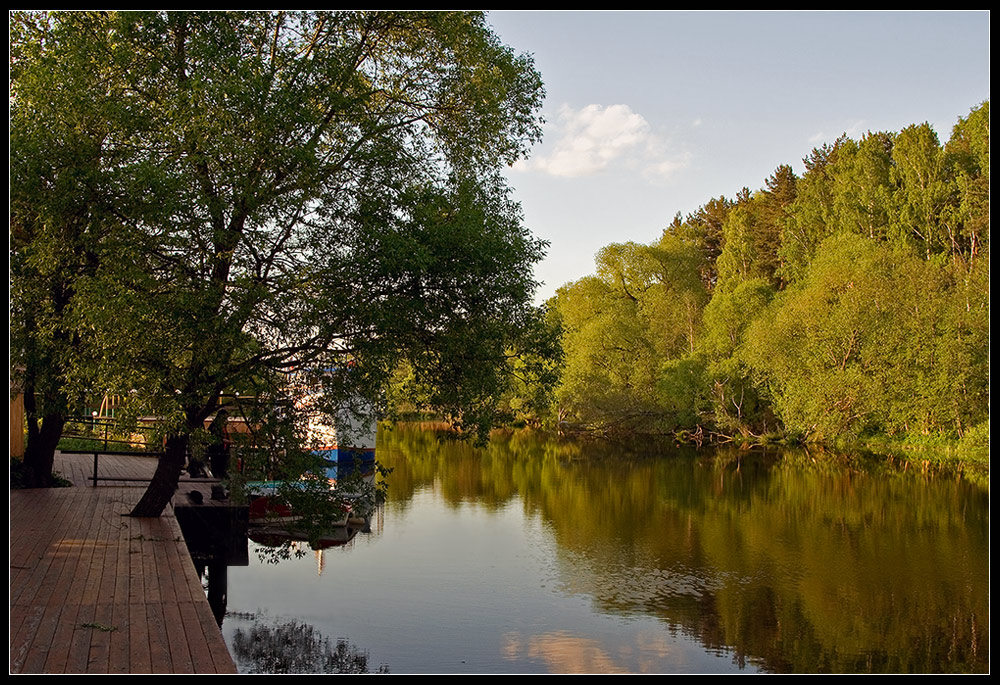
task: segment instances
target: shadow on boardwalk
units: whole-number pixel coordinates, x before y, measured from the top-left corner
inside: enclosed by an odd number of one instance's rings
[[[93,488],[84,481],[92,470],[92,457],[57,455],[56,470],[75,483],[75,487],[10,491],[10,673],[236,673],[236,669],[216,623],[170,507],[159,519],[136,519],[126,516],[145,488],[104,483]],[[151,476],[156,463],[152,458],[101,457],[101,475]]]

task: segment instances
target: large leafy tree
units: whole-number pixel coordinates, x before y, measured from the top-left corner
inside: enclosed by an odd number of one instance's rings
[[[886,239],[892,222],[892,181],[894,135],[887,133],[867,133],[857,144],[851,139],[841,140],[834,169],[833,196],[833,210],[836,223],[835,229],[844,232],[853,232],[874,239]]]
[[[561,414],[602,430],[660,429],[673,421],[661,399],[658,384],[661,361],[692,351],[707,294],[702,278],[702,256],[698,245],[685,241],[669,230],[654,244],[623,243],[606,246],[597,256],[597,276],[585,278],[559,289],[553,304],[563,326],[564,367],[557,393]]]
[[[916,247],[888,243],[845,232],[825,240],[799,287],[785,291],[749,326],[742,355],[774,399],[775,407],[787,428],[822,440],[865,432],[963,435],[966,430],[986,420],[988,413],[988,322],[985,285],[966,286],[961,271],[943,257],[927,260]]]
[[[706,287],[710,290],[714,287],[718,279],[716,262],[725,244],[725,237],[723,227],[727,217],[735,203],[721,196],[711,200],[683,220],[679,212],[665,231],[697,247],[702,257],[700,272]]]
[[[523,154],[540,133],[541,81],[530,60],[501,44],[478,13],[307,12],[201,13],[134,13],[18,14],[12,49],[12,154],[40,154],[68,143],[43,131],[25,134],[33,117],[69,118],[79,106],[91,109],[97,128],[87,139],[96,149],[88,162],[99,171],[87,188],[101,212],[94,221],[101,229],[96,265],[73,282],[73,318],[62,325],[79,334],[78,363],[63,377],[87,376],[93,389],[131,390],[171,421],[167,447],[152,483],[133,514],[158,515],[172,494],[190,439],[230,388],[271,388],[278,372],[298,367],[342,369],[324,376],[330,394],[374,394],[403,358],[436,389],[435,405],[480,430],[488,424],[496,391],[509,371],[507,356],[523,342],[517,333],[531,317],[532,266],[544,248],[526,232],[499,171]],[[55,89],[73,89],[77,101],[50,99],[42,86],[52,64],[68,53],[84,78],[65,85],[59,70],[49,76]],[[28,212],[28,224],[67,220],[66,213],[43,217]],[[14,253],[36,248],[28,234]],[[60,202],[58,187],[47,187],[52,206]],[[11,195],[30,207],[19,186]]]
[[[106,84],[98,54],[88,48],[89,38],[78,32],[59,32],[38,16],[13,15],[11,25],[11,81],[10,174],[11,362],[13,375],[24,394],[29,438],[24,458],[29,484],[42,487],[51,483],[52,457],[80,383],[74,383],[74,368],[80,352],[80,331],[74,323],[79,299],[77,289],[82,280],[95,275],[122,213],[132,213],[144,200],[122,180],[133,178],[136,160],[123,140],[131,129],[130,112],[117,101],[117,93]]]
[[[956,183],[957,201],[944,216],[945,230],[948,235],[953,257],[967,266],[988,253],[989,231],[989,102],[984,102],[956,124],[945,151],[952,167]]]

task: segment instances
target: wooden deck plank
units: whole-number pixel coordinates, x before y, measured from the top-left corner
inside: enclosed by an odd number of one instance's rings
[[[163,617],[166,630],[171,637],[167,645],[169,650],[173,673],[195,673],[194,663],[190,651],[187,646],[186,639],[177,639],[185,634],[184,626],[179,606],[176,602],[163,604]]]
[[[175,603],[180,599],[176,585],[177,581],[177,576],[182,574],[172,573],[161,578],[159,585],[161,603],[165,605]],[[177,563],[171,555],[171,551],[174,545],[168,544],[154,545],[153,552],[153,557],[156,568],[173,568]]]
[[[144,579],[158,578],[156,583],[143,583],[143,596],[148,603],[162,603],[162,587],[164,583],[159,580],[158,575],[163,567],[159,567],[157,555],[155,550],[165,545],[170,545],[174,542],[171,536],[171,531],[162,519],[143,520],[142,532],[143,540],[141,544],[142,552],[140,556],[142,575]]]
[[[88,669],[91,647],[91,636],[94,629],[92,626],[96,623],[96,606],[92,603],[84,603],[79,606],[74,627],[68,648],[67,658],[64,673],[85,673]]]
[[[158,551],[162,556],[160,561],[168,567],[178,569],[166,580],[164,592],[171,593],[177,602],[188,602],[197,601],[204,596],[203,586],[188,552],[185,544],[182,539],[171,544],[158,545]],[[180,530],[175,518],[171,521],[176,527],[176,537],[180,536]]]
[[[108,647],[108,673],[131,673],[129,666],[129,608],[126,603],[116,602],[111,605],[111,620],[107,627],[112,628],[108,633],[109,640]]]
[[[107,603],[98,603],[94,605],[92,627],[88,635],[89,651],[86,672],[91,673],[110,673],[109,661],[111,645],[111,632],[114,628],[113,604]],[[108,629],[102,629],[97,626],[101,626]]]
[[[196,672],[214,672],[216,668],[206,636],[203,631],[203,626],[195,610],[195,605],[190,602],[180,602],[179,607],[185,631],[185,637]]]
[[[80,515],[66,522],[67,536],[53,548],[65,560],[58,581],[48,599],[49,606],[54,610],[60,608],[58,623],[43,670],[49,673],[67,672],[70,646],[73,640],[73,633],[77,626],[80,603],[97,542],[86,537],[87,530],[93,521],[94,502],[93,498],[78,498]]]
[[[12,628],[11,633],[11,660],[10,667],[12,673],[22,673],[34,640],[36,634],[45,612],[45,606],[29,606],[23,613],[19,621],[16,631]]]
[[[235,668],[213,616],[171,510],[158,519],[134,519],[123,517],[143,493],[141,487],[103,485],[81,485],[71,488],[12,492],[10,526],[10,669],[12,673],[64,672],[69,673],[236,673]],[[156,465],[153,459],[108,458],[110,474],[151,474]],[[89,474],[92,457],[62,455],[55,469],[78,480]]]
[[[98,533],[105,542],[104,558],[95,578],[96,584],[96,603],[112,603],[117,583],[117,571],[120,548],[119,539],[122,523],[111,518],[111,509],[105,508],[101,527]]]
[[[41,671],[45,673],[66,673],[70,647],[72,643],[73,633],[78,621],[79,605],[71,603],[64,603],[56,614],[56,608],[52,607],[54,613],[58,617],[55,626],[55,630],[45,658],[44,665]]]
[[[199,602],[205,595],[204,587],[200,576],[192,561],[180,565],[180,570],[174,578],[174,589],[178,594],[178,601],[187,602]],[[175,565],[179,559],[183,559],[186,555],[186,550],[175,547],[166,550]]]
[[[130,605],[141,603],[147,595],[142,559],[143,549],[143,522],[141,520],[133,522],[139,524],[131,526],[130,534],[127,540],[127,551],[128,585],[127,600]]]
[[[29,542],[24,547],[11,547],[11,564],[18,569],[16,584],[12,585],[11,600],[12,604],[18,604],[24,601],[33,602],[46,578],[55,559],[48,551],[52,545],[55,532],[62,526],[68,512],[72,507],[72,499],[68,497],[59,499],[41,495],[32,503],[36,505],[23,511],[19,508],[12,511],[11,522],[11,529],[22,529],[26,533],[13,536],[22,541],[26,538]],[[39,528],[48,516],[52,518],[52,529]]]
[[[113,602],[117,605],[129,601],[129,590],[130,580],[129,576],[130,548],[128,537],[128,523],[124,523],[124,528],[116,531],[112,539],[116,544],[114,575],[114,584],[111,596]]]
[[[150,659],[150,670],[155,673],[174,673],[170,655],[169,646],[170,637],[166,630],[166,623],[163,613],[163,604],[156,602],[151,602],[146,605],[146,613],[148,632],[148,643]]]
[[[27,651],[22,668],[22,673],[43,673],[49,650],[58,624],[60,610],[47,605],[42,607],[42,613],[35,632]]]
[[[107,540],[101,540],[95,542],[87,569],[81,575],[85,576],[82,590],[80,594],[80,603],[86,605],[94,605],[101,599],[101,593],[102,581],[105,575],[104,570],[109,554],[109,549],[114,546]]]
[[[78,603],[86,591],[93,560],[103,552],[103,545],[101,541],[93,537],[90,532],[98,529],[99,517],[99,501],[95,498],[87,498],[76,519],[73,533],[76,537],[72,552],[76,557],[66,595],[67,598],[73,598]]]
[[[129,673],[152,673],[150,648],[149,625],[147,617],[147,605],[131,601],[128,606]]]
[[[34,636],[23,667],[25,673],[62,672],[61,664],[65,662],[65,655],[60,653],[63,645],[55,639],[61,621],[65,623],[75,620],[75,608],[71,611],[67,601],[69,588],[78,557],[73,548],[74,538],[64,539],[53,539],[49,547],[51,558],[51,562],[42,576],[41,581],[35,588],[33,597],[28,598],[32,603],[43,607],[43,613]],[[65,520],[62,525],[72,530],[72,520]],[[46,671],[47,665],[51,663],[53,671]],[[64,608],[66,612],[66,619],[61,619]]]

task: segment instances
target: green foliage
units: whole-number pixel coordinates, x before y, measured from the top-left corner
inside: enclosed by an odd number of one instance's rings
[[[935,132],[927,123],[906,127],[896,137],[893,152],[893,164],[892,177],[896,187],[894,195],[897,238],[914,241],[928,252],[936,252],[949,249],[947,238],[941,231],[940,218],[952,196],[953,182],[947,175],[944,155]]]
[[[988,464],[989,442],[989,421],[987,420],[974,426],[967,430],[962,438],[960,445],[960,449],[965,453],[986,455],[986,459]]]
[[[728,435],[739,434],[746,436],[752,433],[761,434],[767,431],[772,417],[739,353],[744,341],[746,330],[771,301],[776,291],[766,278],[755,278],[739,282],[735,287],[719,287],[705,310],[703,332],[699,340],[699,349],[706,359],[703,392],[711,408],[712,422],[717,430]]]
[[[985,332],[988,326],[985,309],[964,310],[965,289],[955,282],[951,266],[923,259],[904,247],[887,245],[847,233],[824,241],[800,288],[785,292],[751,327],[743,355],[773,396],[777,411],[787,426],[825,439],[868,431],[961,433],[964,427],[981,419],[985,410],[986,386]]]
[[[558,291],[554,304],[562,321],[565,365],[556,395],[561,418],[573,419],[596,427],[625,422],[630,424],[641,423],[656,411],[654,388],[657,367],[652,344],[642,323],[637,303],[601,279],[590,277],[565,286]]]
[[[775,295],[775,289],[765,278],[744,280],[734,287],[717,290],[709,304],[705,307],[703,333],[699,339],[699,347],[714,360],[732,356],[742,342],[745,330],[752,320],[758,316]]]
[[[701,311],[707,298],[701,270],[702,260],[699,247],[667,231],[657,243],[648,246],[632,243],[614,244],[603,249],[597,258],[598,277],[586,278],[560,289],[552,305],[562,324],[565,362],[557,395],[561,417],[604,429],[632,428],[661,429],[672,422],[658,390],[661,360],[692,352],[701,320]]]
[[[944,226],[952,246],[952,253],[969,262],[984,254],[989,254],[989,103],[985,102],[971,112],[968,118],[959,120],[945,149],[949,165],[955,175],[955,182],[957,189],[957,203],[948,207],[942,217]]]
[[[664,404],[674,416],[677,427],[692,428],[705,421],[711,411],[711,399],[707,390],[711,386],[706,379],[707,371],[705,358],[699,354],[665,361],[658,382],[658,390]]]
[[[274,504],[288,507],[295,517],[294,521],[276,518],[273,522],[284,535],[282,540],[260,552],[262,560],[273,563],[290,558],[295,550],[294,541],[306,541],[314,545],[332,530],[342,529],[346,510],[354,518],[369,518],[385,498],[389,469],[377,462],[373,467],[375,473],[364,473],[358,468],[339,471],[334,488],[327,475],[328,464],[315,450],[296,415],[287,405],[276,407],[265,405],[258,399],[239,408],[249,432],[228,434],[231,443],[228,482],[232,500],[247,504],[254,495],[259,495],[260,483],[267,483],[266,493]],[[203,431],[192,440],[206,439]]]
[[[79,279],[94,273],[102,258],[101,242],[118,222],[100,189],[131,163],[127,156],[118,156],[111,128],[126,114],[113,106],[114,94],[103,90],[103,66],[94,51],[75,32],[51,30],[43,15],[16,13],[11,16],[10,181],[10,343],[12,379],[23,393],[28,428],[25,463],[37,485],[44,485],[51,474],[52,456],[65,420],[84,388],[75,382],[74,362],[80,359],[80,333],[70,321],[81,304],[76,285]],[[99,116],[106,107],[108,117]]]
[[[725,243],[723,226],[729,213],[735,204],[722,196],[709,201],[682,221],[679,213],[666,231],[687,243],[696,246],[702,259],[699,271],[706,288],[711,289],[715,284],[718,278],[716,263]]]
[[[833,167],[846,140],[842,137],[832,146],[827,144],[815,149],[803,160],[807,172],[796,184],[797,195],[790,208],[790,216],[783,233],[779,253],[782,261],[781,276],[785,282],[793,282],[800,278],[820,243],[832,233],[835,225],[833,179]]]
[[[508,361],[511,370],[510,381],[507,390],[501,395],[500,402],[510,422],[551,425],[554,420],[550,410],[554,400],[554,392],[561,372],[563,359],[562,340],[562,325],[557,313],[543,306],[524,329],[523,338],[526,342],[523,348],[508,350]]]
[[[837,230],[855,233],[873,238],[887,238],[894,217],[892,176],[894,136],[887,133],[868,133],[859,143],[849,140],[843,141],[838,150],[833,182],[833,209]]]
[[[720,286],[728,286],[751,278],[765,278],[777,285],[779,281],[781,262],[780,248],[782,237],[789,219],[789,209],[795,199],[797,179],[789,166],[783,164],[767,181],[767,189],[751,195],[747,188],[742,191],[742,198],[727,216],[723,225],[724,245],[717,263]]]
[[[528,59],[501,44],[479,12],[189,12],[17,13],[11,17],[12,262],[42,265],[67,279],[72,307],[56,309],[51,326],[75,344],[45,347],[54,351],[27,366],[46,371],[46,386],[92,393],[124,393],[163,419],[173,435],[189,436],[216,407],[221,391],[272,392],[282,386],[275,374],[293,367],[344,368],[351,359],[355,372],[331,374],[327,390],[333,395],[362,394],[375,399],[394,368],[408,360],[422,385],[433,388],[429,401],[469,431],[485,434],[497,413],[499,392],[508,384],[507,351],[530,347],[532,268],[545,247],[525,230],[500,170],[524,154],[540,132],[541,79]],[[45,298],[27,292],[41,266],[17,267],[14,319],[25,331],[35,303]],[[27,361],[31,346],[18,342],[16,356]],[[87,269],[66,269],[83,259]],[[82,246],[64,257],[63,246]]]

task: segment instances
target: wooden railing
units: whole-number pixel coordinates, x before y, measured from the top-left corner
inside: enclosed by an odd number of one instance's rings
[[[139,482],[149,482],[151,477],[117,477],[99,476],[99,458],[102,452],[98,450],[60,450],[61,454],[76,455],[93,455],[93,470],[90,479],[95,488],[98,481]],[[107,454],[112,454],[116,456],[127,456],[160,457],[164,453],[130,451],[117,451],[112,453],[103,452]],[[202,482],[215,483],[219,482],[219,478],[203,477],[185,477],[178,481],[187,483]]]

